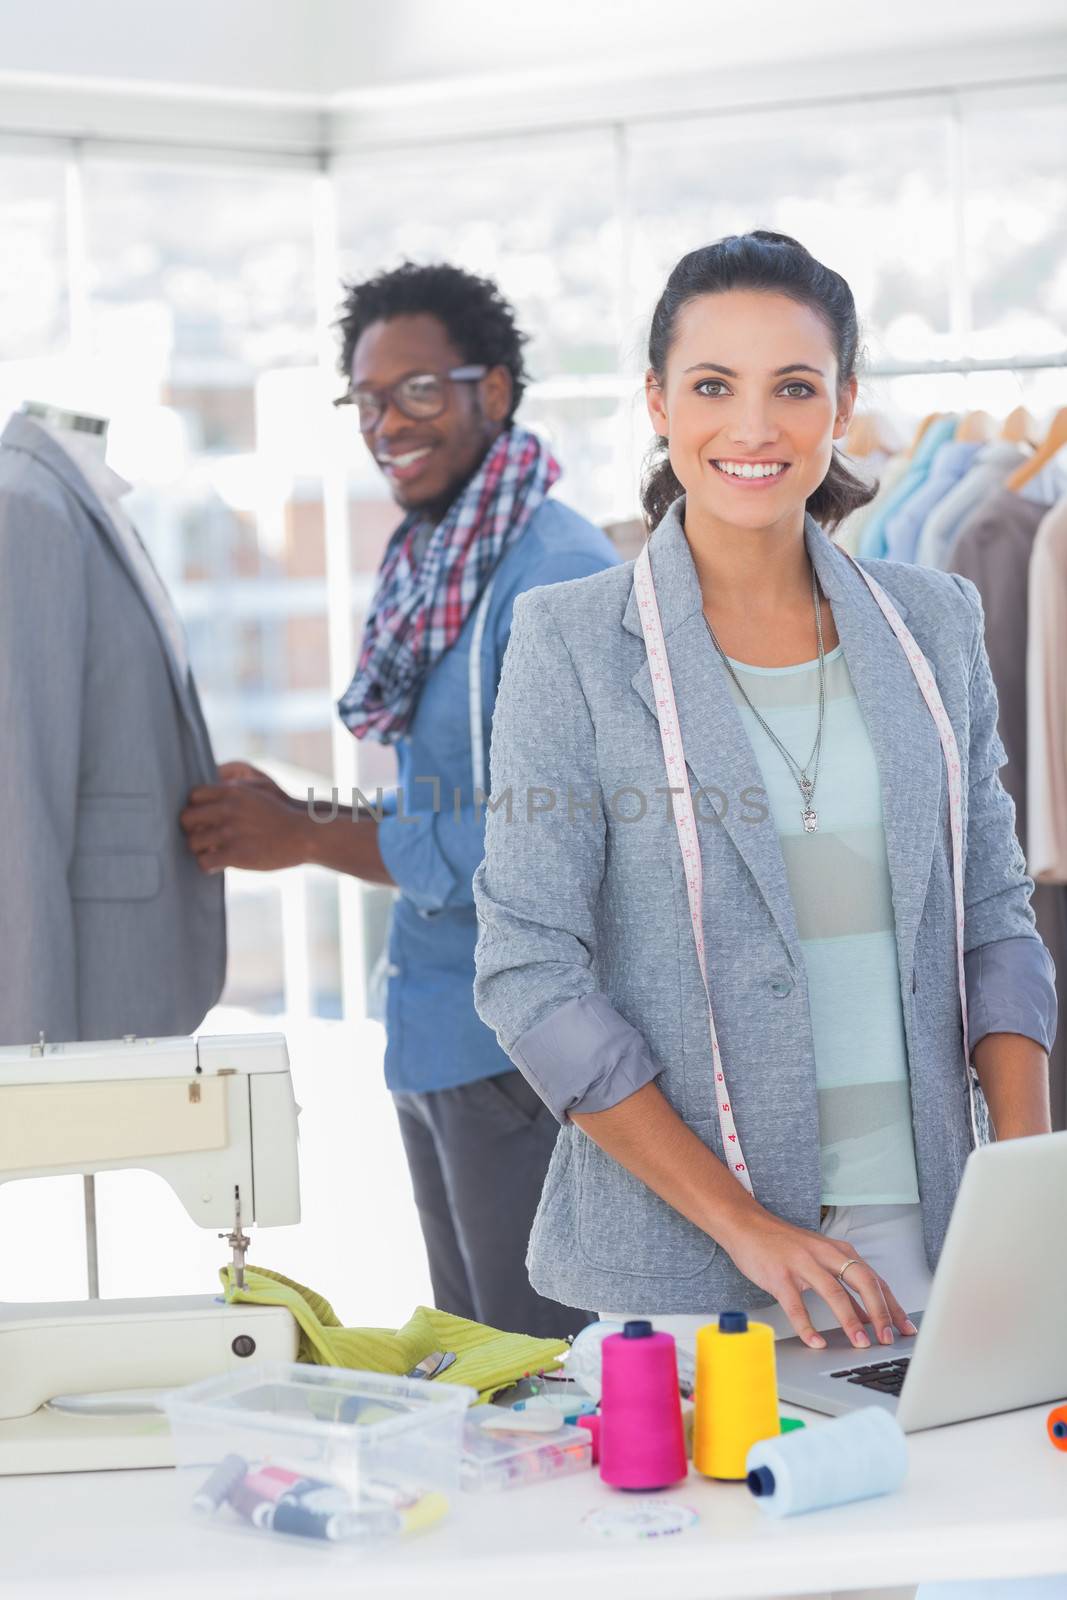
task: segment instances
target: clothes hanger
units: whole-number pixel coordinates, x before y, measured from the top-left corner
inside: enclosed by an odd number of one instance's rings
[[[953,437],[955,441],[963,442],[986,443],[994,438],[996,429],[995,419],[983,409],[965,413],[961,416]]]
[[[845,454],[854,459],[859,459],[876,454],[893,455],[899,448],[899,443],[884,416],[879,411],[856,413],[849,424],[843,447]]]
[[[909,456],[914,455],[925,433],[932,424],[942,418],[946,414],[939,412],[935,412],[927,415],[920,421],[908,451]]]
[[[1059,409],[1054,416],[1044,440],[1039,444],[1030,458],[1019,466],[1005,481],[1004,487],[1011,492],[1019,492],[1067,443],[1067,407]]]
[[[1002,441],[1036,446],[1039,435],[1038,425],[1030,412],[1023,406],[1018,406],[1004,419],[999,436]]]

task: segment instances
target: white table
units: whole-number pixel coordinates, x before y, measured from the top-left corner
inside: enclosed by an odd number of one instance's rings
[[[658,1498],[678,1500],[700,1512],[700,1523],[684,1534],[642,1543],[610,1542],[583,1525],[584,1514],[614,1497],[594,1472],[504,1494],[466,1497],[448,1522],[418,1538],[361,1555],[207,1526],[184,1508],[175,1473],[164,1470],[0,1479],[0,1596],[39,1599],[115,1600],[119,1595],[155,1600],[321,1600],[344,1596],[391,1600],[719,1600],[909,1584],[922,1580],[1067,1574],[1067,1455],[1051,1448],[1044,1428],[1048,1406],[910,1436],[910,1477],[895,1495],[779,1522],[764,1515],[744,1486],[713,1483],[696,1476]]]

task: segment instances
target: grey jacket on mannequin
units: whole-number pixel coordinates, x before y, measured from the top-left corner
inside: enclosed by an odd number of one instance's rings
[[[201,874],[177,821],[190,788],[218,777],[191,675],[182,672],[104,505],[64,449],[30,418],[14,416],[0,440],[0,1043],[34,1042],[41,1030],[53,1041],[186,1033],[195,1029],[222,989],[226,957],[223,878]]]
[[[632,575],[631,562],[593,576],[536,590],[518,600],[494,718],[485,857],[473,880],[479,927],[476,1009],[562,1123],[530,1242],[529,1274],[539,1292],[585,1308],[624,1304],[633,1311],[700,1312],[770,1303],[708,1235],[681,1216],[575,1127],[568,1113],[607,1109],[654,1078],[677,1112],[715,1154],[723,1155],[711,1075],[708,1023]],[[797,1226],[819,1227],[820,1167],[816,1074],[804,966],[780,843],[763,796],[761,774],[706,627],[679,500],[651,536],[650,556],[694,797],[703,864],[709,987],[737,1127],[760,1204]],[[860,575],[809,516],[805,541],[834,618],[881,777],[925,1241],[929,1263],[936,1263],[972,1137],[957,979],[947,789],[939,737],[906,658]],[[998,771],[1004,760],[976,590],[962,579],[895,563],[872,560],[867,567],[889,594],[934,669],[963,759],[967,979],[972,1046],[989,1031],[1022,1033],[1049,1047],[1055,1026],[1054,974],[1029,909],[1031,888]]]

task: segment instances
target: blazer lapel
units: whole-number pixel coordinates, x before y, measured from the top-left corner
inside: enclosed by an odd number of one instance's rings
[[[704,619],[699,585],[677,503],[651,536],[650,559],[688,768],[698,832],[722,826],[743,859],[793,956],[800,961],[799,937],[784,862],[774,822],[765,806],[763,820],[750,820],[757,807],[741,798],[750,789],[764,796],[762,774],[730,692],[728,675],[712,643]],[[630,682],[658,722],[653,682],[646,658]],[[623,620],[626,629],[643,638],[636,596],[632,590]],[[705,882],[706,899],[714,901],[715,883]]]
[[[903,650],[861,576],[846,555],[832,543],[810,517],[806,525],[807,546],[822,588],[830,601],[848,669],[873,748],[880,777],[883,818],[902,984],[908,981],[938,833],[944,766],[937,730]],[[896,609],[906,621],[907,607],[894,597]]]
[[[139,578],[128,556],[124,542],[105,505],[84,477],[73,459],[41,428],[30,418],[16,414],[9,419],[0,442],[34,455],[62,480],[71,493],[75,495],[85,512],[102,531],[128,576],[157,633],[179,705],[196,738],[199,748],[203,744],[190,692],[190,681],[180,673],[170,642],[167,638],[155,609],[148,601]]]
[[[830,602],[857,699],[869,733],[880,776],[884,825],[902,982],[909,975],[938,832],[943,763],[936,729],[904,653],[858,572],[809,515],[804,526],[806,543],[824,594]],[[650,538],[650,557],[699,827],[722,826],[746,864],[792,955],[799,960],[799,937],[783,858],[773,818],[749,822],[752,810],[741,798],[746,788],[764,790],[759,767],[730,692],[728,677],[705,626],[699,583],[683,528],[681,500],[670,510]],[[646,657],[630,682],[657,721],[655,692]],[[643,639],[636,595],[631,590],[622,625]],[[698,821],[715,807],[719,823]],[[902,618],[907,608],[895,601]]]

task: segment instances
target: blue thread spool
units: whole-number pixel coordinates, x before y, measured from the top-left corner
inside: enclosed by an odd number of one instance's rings
[[[891,1492],[902,1484],[907,1472],[907,1449],[905,1436],[891,1413],[870,1406],[823,1424],[760,1441],[752,1446],[747,1456],[747,1485],[765,1513],[779,1517],[817,1510]]]

